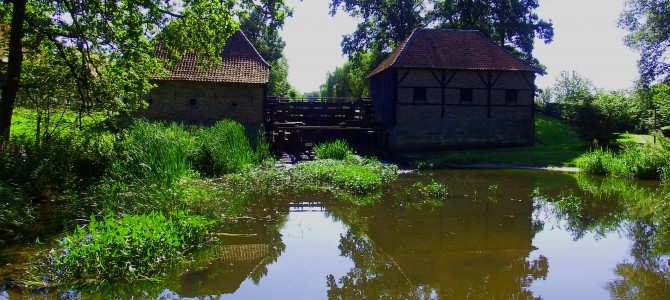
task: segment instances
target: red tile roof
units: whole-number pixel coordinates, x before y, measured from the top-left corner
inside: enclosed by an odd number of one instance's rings
[[[367,77],[372,77],[390,68],[415,68],[438,69],[476,70],[495,70],[539,72],[539,70],[526,63],[495,43],[478,31],[462,30],[416,29],[373,71]]]
[[[223,53],[221,54],[222,60],[221,65],[205,71],[198,69],[196,55],[192,53],[188,53],[184,55],[179,63],[168,69],[170,73],[164,77],[156,78],[162,80],[196,81],[205,82],[224,82],[247,83],[267,83],[270,66],[260,55],[242,32],[238,30],[227,40]],[[167,52],[160,44],[157,48],[157,56],[161,58],[167,58]]]

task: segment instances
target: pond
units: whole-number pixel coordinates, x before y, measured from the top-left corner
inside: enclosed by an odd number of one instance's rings
[[[102,297],[175,299],[182,298],[265,299],[380,299],[516,299],[520,298],[559,299],[670,299],[670,210],[667,204],[666,188],[650,182],[612,181],[564,173],[533,170],[444,170],[403,174],[385,191],[380,204],[357,207],[319,193],[289,196],[284,199],[267,199],[251,207],[245,216],[223,226],[221,242],[199,255],[217,257],[187,270],[178,270],[169,280],[105,289]],[[443,206],[409,206],[416,197],[424,197],[409,188],[418,182],[428,184],[436,182],[446,185],[449,193]],[[87,295],[86,291],[45,291],[35,294],[10,289],[0,292],[0,299],[43,298],[76,298]]]

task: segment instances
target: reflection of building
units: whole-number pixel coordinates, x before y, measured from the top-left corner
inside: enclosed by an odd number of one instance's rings
[[[547,262],[545,257],[534,260],[527,259],[533,249],[532,240],[538,227],[532,221],[533,202],[529,195],[533,189],[533,182],[510,178],[510,184],[501,183],[501,189],[490,190],[486,172],[482,172],[481,176],[472,176],[462,186],[453,188],[444,208],[434,210],[397,207],[378,207],[361,209],[355,220],[343,220],[360,228],[352,230],[341,240],[343,254],[353,259],[356,266],[347,276],[331,282],[330,298],[346,299],[350,295],[394,295],[403,298],[412,298],[429,293],[430,298],[451,299],[478,298],[490,299],[531,298],[533,294],[526,289],[534,279],[547,276]],[[395,287],[386,286],[388,282],[393,282]],[[479,191],[477,200],[472,198]]]
[[[532,236],[531,221],[532,203],[528,201],[492,204],[485,200],[480,202],[465,201],[449,202],[444,209],[435,212],[403,209],[391,211],[383,215],[367,215],[368,236],[384,252],[394,260],[400,270],[415,284],[449,284],[464,280],[485,280],[494,273],[505,268],[516,259],[527,257],[532,249]]]
[[[274,207],[253,207],[251,214],[254,218],[242,219],[226,226],[226,231],[230,234],[224,234],[221,238],[221,245],[215,246],[214,253],[206,254],[216,257],[216,260],[202,269],[184,274],[180,277],[181,287],[178,292],[181,297],[202,297],[214,295],[231,294],[237,291],[244,281],[250,278],[256,283],[267,274],[267,266],[275,262],[284,250],[285,246],[281,239],[279,229],[283,227],[287,217],[288,204],[277,201]]]
[[[234,293],[249,276],[257,270],[263,268],[270,263],[274,262],[274,257],[278,255],[271,253],[272,248],[267,242],[254,237],[248,238],[235,238],[238,243],[221,245],[218,250],[222,253],[215,262],[205,270],[187,273],[181,277],[182,287],[180,294],[183,297],[196,297],[214,294],[229,294]]]

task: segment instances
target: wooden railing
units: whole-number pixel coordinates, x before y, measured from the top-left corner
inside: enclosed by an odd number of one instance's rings
[[[295,99],[272,97],[268,97],[266,105],[266,121],[268,126],[298,125],[299,126],[327,126],[356,127],[369,126],[372,110],[372,103],[370,98],[347,99],[339,98],[303,98]]]

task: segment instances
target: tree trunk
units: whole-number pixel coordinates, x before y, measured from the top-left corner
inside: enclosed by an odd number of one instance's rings
[[[24,24],[27,0],[13,0],[13,8],[9,41],[9,50],[6,81],[5,85],[2,91],[2,97],[0,100],[0,142],[8,140],[10,135],[11,121],[17,93],[20,86],[20,81],[23,57],[22,40],[24,33]]]

